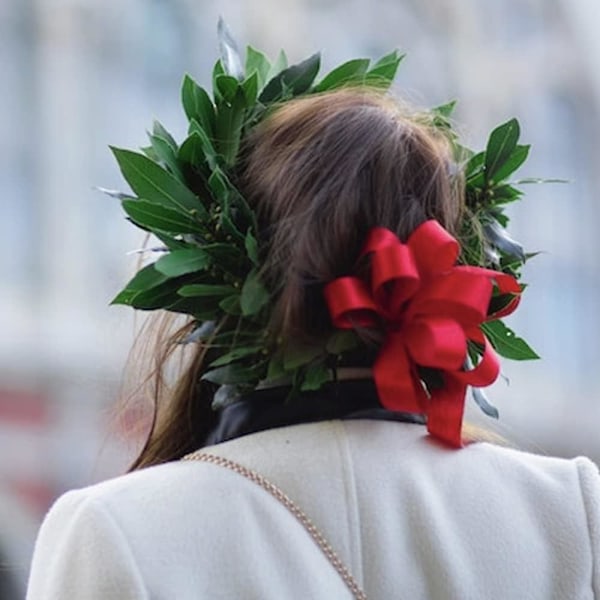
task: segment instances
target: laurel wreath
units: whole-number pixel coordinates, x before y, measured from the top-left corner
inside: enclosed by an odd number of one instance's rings
[[[180,96],[189,125],[187,137],[179,144],[158,121],[149,134],[150,145],[139,152],[112,147],[121,171],[134,195],[103,190],[118,198],[130,222],[159,239],[163,246],[154,249],[158,258],[138,271],[112,302],[144,310],[164,310],[189,315],[198,326],[183,342],[209,344],[212,357],[201,378],[242,392],[254,389],[260,381],[286,378],[298,390],[315,390],[331,378],[331,360],[359,347],[361,342],[351,331],[335,331],[324,344],[312,346],[285,346],[266,328],[274,295],[261,281],[260,270],[263,258],[255,214],[234,184],[232,175],[243,138],[261,121],[273,106],[297,97],[352,86],[373,86],[384,90],[391,86],[404,55],[395,50],[374,62],[365,58],[349,60],[319,79],[320,55],[316,53],[300,63],[289,66],[283,50],[272,64],[262,52],[248,46],[244,61],[223,22],[219,26],[221,55],[212,72],[212,94],[185,75]],[[520,127],[515,118],[492,130],[485,149],[476,153],[461,144],[451,122],[455,101],[430,110],[431,122],[449,138],[466,182],[466,214],[460,234],[463,263],[494,268],[520,278],[523,265],[532,255],[507,234],[506,206],[522,197],[521,185],[542,180],[511,181],[512,174],[526,161],[530,147],[519,143]],[[521,360],[538,358],[535,352],[499,319],[481,325],[497,353],[507,358]],[[478,389],[474,398],[486,413],[498,416]],[[491,312],[497,310],[508,299],[495,295]],[[470,348],[471,360],[476,363],[480,349]]]

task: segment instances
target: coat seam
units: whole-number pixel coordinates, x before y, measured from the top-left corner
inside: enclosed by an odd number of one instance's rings
[[[343,482],[345,490],[345,496],[347,500],[347,511],[346,515],[349,534],[350,545],[350,556],[353,574],[364,590],[365,588],[362,548],[362,542],[360,514],[354,464],[352,453],[347,433],[346,424],[342,421],[336,421],[336,435],[338,442],[338,446],[341,456],[342,454],[340,463],[343,469]]]

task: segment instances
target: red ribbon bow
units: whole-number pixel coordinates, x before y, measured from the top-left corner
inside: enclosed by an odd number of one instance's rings
[[[478,267],[455,265],[459,252],[459,244],[438,222],[429,219],[415,230],[404,245],[394,233],[384,228],[371,229],[361,256],[371,255],[371,286],[354,276],[341,277],[329,283],[324,292],[334,326],[344,329],[383,327],[385,338],[373,368],[375,382],[381,404],[391,410],[426,414],[428,433],[456,447],[462,447],[461,431],[467,385],[479,387],[491,384],[499,374],[499,360],[479,326],[484,322],[501,317],[514,311],[520,299],[521,288],[515,278],[503,273]],[[426,390],[419,376],[417,366],[437,369],[443,377],[443,386]],[[498,313],[487,315],[494,283],[501,294],[513,294],[514,298]],[[470,370],[465,370],[468,339],[483,346],[483,354],[478,364]]]

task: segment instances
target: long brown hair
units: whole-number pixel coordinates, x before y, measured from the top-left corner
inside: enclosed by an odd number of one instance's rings
[[[258,214],[261,241],[267,249],[264,259],[263,279],[276,295],[270,326],[282,339],[315,338],[332,329],[322,295],[324,284],[353,270],[367,233],[374,226],[387,227],[404,240],[426,219],[435,218],[452,233],[456,228],[462,208],[462,183],[453,166],[448,142],[423,115],[410,113],[399,103],[377,90],[350,89],[296,99],[280,106],[247,136],[242,146],[236,183]],[[177,459],[200,446],[216,418],[211,406],[214,388],[200,379],[207,347],[199,344],[172,388],[165,384],[164,371],[185,330],[185,326],[157,345],[153,373],[153,421],[144,446],[132,469]]]

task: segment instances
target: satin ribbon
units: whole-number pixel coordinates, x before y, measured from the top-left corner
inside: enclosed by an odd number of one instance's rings
[[[339,278],[325,286],[324,293],[334,326],[343,329],[377,328],[383,332],[385,337],[373,367],[374,379],[381,404],[390,410],[426,414],[429,434],[455,447],[462,447],[461,434],[465,395],[468,385],[479,387],[491,384],[499,374],[499,359],[479,326],[486,321],[496,319],[515,311],[520,298],[521,288],[514,277],[500,272],[474,266],[455,266],[460,250],[458,242],[436,221],[430,220],[417,227],[404,245],[388,228],[374,228],[370,232],[360,257],[370,255],[370,283],[351,275]],[[443,378],[443,386],[427,390],[416,367],[427,367],[437,370]],[[514,296],[503,309],[491,315],[487,312],[495,285],[501,294],[509,294]],[[483,346],[483,353],[478,364],[469,370],[465,370],[468,340]]]

